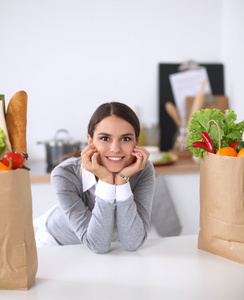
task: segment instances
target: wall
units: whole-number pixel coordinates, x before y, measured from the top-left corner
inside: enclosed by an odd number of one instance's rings
[[[232,109],[236,112],[238,117],[238,121],[242,121],[244,118],[244,107],[243,103],[244,97],[244,61],[243,57],[244,49],[244,36],[242,30],[244,27],[244,20],[243,16],[244,12],[244,0],[235,0],[231,1],[227,0],[223,0],[222,27],[222,48],[221,55],[222,59],[225,63],[226,83],[226,92],[231,100],[230,105]]]
[[[138,105],[141,109],[141,116],[145,122],[158,122],[158,63],[163,62],[183,62],[190,59],[202,62],[222,62],[222,1],[218,0],[153,0],[149,1],[141,0],[92,0],[88,1],[82,0],[0,0],[0,93],[5,93],[7,102],[17,90],[26,90],[29,96],[28,113],[28,151],[31,159],[45,158],[45,151],[43,145],[37,145],[37,141],[43,141],[51,139],[58,128],[66,128],[76,140],[85,140],[87,121],[94,110],[101,102],[116,100],[125,102],[134,108]],[[227,61],[228,51],[224,51],[223,56]],[[224,44],[228,44],[225,38]]]

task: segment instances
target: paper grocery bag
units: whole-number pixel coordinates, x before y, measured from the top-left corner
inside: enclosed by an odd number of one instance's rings
[[[212,253],[239,263],[244,264],[244,158],[222,156],[209,153],[203,157],[203,159],[200,164],[200,228],[198,240],[198,248]]]
[[[0,289],[19,290],[26,290],[30,288],[34,281],[36,275],[38,262],[37,257],[37,251],[35,241],[32,217],[32,202],[30,180],[29,172],[24,169],[17,169],[12,171],[0,171]]]

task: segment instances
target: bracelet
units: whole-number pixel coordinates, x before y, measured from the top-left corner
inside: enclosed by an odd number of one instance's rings
[[[118,172],[114,173],[117,175],[118,175],[122,178],[127,182],[129,182],[129,180],[130,178],[125,176]]]

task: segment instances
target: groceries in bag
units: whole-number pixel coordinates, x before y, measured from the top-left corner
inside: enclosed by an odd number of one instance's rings
[[[27,94],[23,90],[13,95],[8,106],[7,112],[4,111],[4,105],[0,105],[0,229],[0,289],[17,290],[26,290],[30,288],[34,282],[38,266],[37,252],[34,233],[32,214],[32,200],[30,178],[26,161],[27,157],[26,136],[27,108]]]
[[[243,176],[244,172],[243,145],[242,137],[244,128],[244,121],[236,123],[237,117],[234,112],[230,110],[226,110],[224,114],[216,109],[205,109],[195,113],[189,127],[191,133],[188,138],[189,149],[195,156],[200,158],[200,227],[198,239],[198,248],[211,253],[239,263],[244,264],[244,185]],[[202,136],[203,130],[208,134],[207,141]],[[214,151],[210,151],[213,145]]]
[[[211,109],[208,108],[197,111],[193,115],[188,129],[190,133],[187,139],[188,148],[192,152],[195,157],[203,158],[203,155],[208,153],[208,152],[216,154],[220,147],[221,148],[231,147],[230,145],[237,142],[241,142],[243,134],[244,128],[244,120],[236,124],[237,116],[233,110],[228,109],[223,113],[218,109]],[[218,126],[215,126],[217,122]],[[219,129],[220,131],[220,137],[219,134]]]
[[[1,163],[5,165],[11,169],[22,168],[26,168],[29,170],[25,163],[28,158],[27,149],[26,133],[27,121],[27,100],[28,98],[26,92],[21,91],[14,94],[9,103],[7,108],[7,112],[4,111],[5,105],[0,105],[0,159]],[[4,170],[4,168],[0,168],[0,170]],[[5,101],[3,98],[1,102]],[[7,154],[8,160],[6,157]],[[11,163],[8,161],[11,160]]]

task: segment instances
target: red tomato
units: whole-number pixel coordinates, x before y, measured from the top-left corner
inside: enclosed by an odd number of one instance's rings
[[[237,146],[239,142],[233,142],[229,144],[229,146],[235,149],[236,149],[236,145]]]
[[[7,152],[9,153],[5,153],[2,159],[3,164],[6,164],[4,165],[9,166],[9,164],[8,157],[12,162],[12,169],[22,168],[23,167],[25,158],[24,157],[21,153],[13,152]]]

